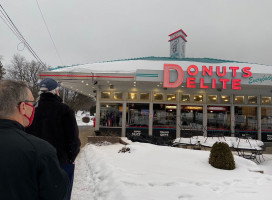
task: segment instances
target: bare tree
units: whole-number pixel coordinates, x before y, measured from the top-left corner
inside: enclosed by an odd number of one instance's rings
[[[48,70],[48,68],[41,64],[37,62],[32,60],[31,62],[27,61],[24,57],[18,54],[15,54],[12,59],[10,65],[8,65],[7,73],[7,77],[14,80],[24,81],[28,83],[29,87],[33,94],[34,98],[38,97],[39,86],[38,82],[39,78],[39,74],[40,72]]]
[[[0,80],[3,79],[3,78],[5,74],[5,68],[3,66],[2,62],[1,62],[3,57],[0,55]]]
[[[74,91],[67,91],[66,95],[65,96],[65,103],[72,109],[76,112],[76,111],[81,110],[86,110],[90,111],[95,105],[95,99],[92,97],[86,96],[81,94]]]

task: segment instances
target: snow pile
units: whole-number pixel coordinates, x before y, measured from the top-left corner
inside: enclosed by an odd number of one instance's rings
[[[91,200],[95,199],[104,200],[137,200],[141,199],[148,200],[154,199],[158,200],[191,199],[207,199],[211,200],[226,199],[239,200],[243,199],[250,200],[260,199],[265,200],[271,199],[270,194],[272,183],[272,173],[268,174],[266,169],[272,168],[272,160],[264,162],[266,165],[259,165],[249,160],[235,156],[236,169],[231,171],[227,170],[222,170],[214,168],[208,164],[209,151],[201,151],[162,146],[135,142],[126,146],[130,148],[130,153],[117,153],[125,146],[120,144],[97,146],[89,144],[85,146],[76,161],[75,181],[73,190],[72,199],[77,200]],[[264,174],[256,172],[264,169]]]
[[[82,111],[77,111],[76,116],[75,114],[77,123],[78,126],[93,126],[94,124],[93,119],[94,121],[94,116],[92,116],[91,117],[90,112]],[[82,120],[83,117],[89,117],[90,119],[91,120],[87,123],[84,123]]]

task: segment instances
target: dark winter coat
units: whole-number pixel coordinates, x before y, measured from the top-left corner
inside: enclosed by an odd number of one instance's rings
[[[67,105],[62,103],[62,99],[58,96],[51,93],[43,93],[40,95],[40,99],[38,103],[38,106],[35,111],[34,121],[30,127],[26,129],[27,133],[34,135],[47,141],[51,144],[56,148],[59,161],[61,165],[74,162],[74,161],[80,150],[80,144],[78,128],[76,120],[74,111],[67,106]]]
[[[47,142],[24,132],[24,127],[17,122],[0,118],[0,198],[2,200],[25,200],[23,199],[32,200],[62,200],[66,198],[69,184],[69,179],[65,172],[61,169],[57,158],[55,149]]]

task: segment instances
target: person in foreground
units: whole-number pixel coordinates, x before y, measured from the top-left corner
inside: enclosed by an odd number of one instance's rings
[[[8,80],[2,80],[0,83],[0,153],[1,157],[0,162],[0,199],[5,200],[39,200],[64,200],[68,194],[69,180],[65,172],[61,169],[57,158],[56,151],[49,143],[34,136],[28,134],[24,131],[24,127],[31,125],[34,116],[35,110],[34,106],[35,102],[31,92],[25,83]]]
[[[68,107],[68,105],[64,104],[59,96],[59,84],[53,79],[48,78],[40,81],[40,92],[41,92],[33,123],[30,127],[26,129],[27,133],[31,134],[47,141],[55,147],[57,151],[57,155],[61,166],[66,172],[70,180],[69,192],[67,199],[70,199],[73,184],[74,170],[75,166],[74,162],[80,150],[80,146],[79,133],[74,111]]]

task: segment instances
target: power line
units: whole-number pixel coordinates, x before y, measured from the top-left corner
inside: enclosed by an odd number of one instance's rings
[[[0,12],[2,13],[3,17],[0,16],[2,19],[15,35],[26,47],[30,52],[36,59],[39,63],[45,67],[46,67],[46,66],[35,52],[31,47],[23,36],[13,22],[6,12],[4,8],[3,8],[1,4],[0,5]]]
[[[44,17],[38,2],[38,0],[36,0],[38,8],[41,14],[42,18],[47,30],[53,44],[58,57],[62,65],[64,65],[61,58],[56,46],[52,36],[50,32]]]

